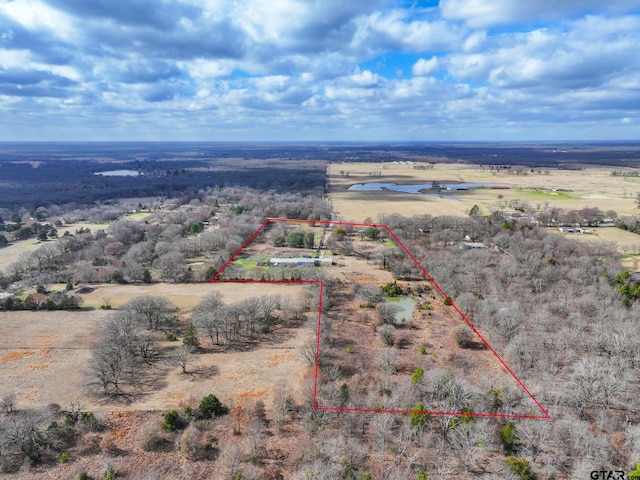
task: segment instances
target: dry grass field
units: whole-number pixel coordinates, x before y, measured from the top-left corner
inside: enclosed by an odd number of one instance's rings
[[[55,311],[18,311],[14,312],[2,312],[0,326],[0,393],[17,393],[17,404],[20,408],[29,407],[43,407],[51,403],[57,403],[66,407],[71,401],[86,404],[86,393],[82,386],[85,381],[85,371],[91,355],[91,346],[95,341],[97,332],[107,315],[106,311],[77,312]]]
[[[635,199],[640,190],[640,177],[611,177],[612,167],[589,167],[582,170],[562,170],[550,169],[548,174],[530,173],[526,175],[494,174],[476,165],[460,164],[436,164],[431,170],[416,170],[413,165],[386,163],[333,163],[328,166],[330,196],[334,210],[338,218],[345,221],[361,221],[368,216],[375,220],[382,214],[399,213],[403,215],[425,214],[438,215],[467,215],[473,205],[478,205],[486,213],[513,199],[527,203],[535,208],[544,209],[554,207],[569,209],[580,209],[586,207],[597,207],[604,211],[613,210],[620,215],[638,214]],[[509,185],[512,189],[500,190],[485,188],[447,193],[440,195],[409,194],[390,191],[347,191],[348,186],[358,183],[387,182],[402,184],[430,183],[435,180],[441,183],[452,182],[477,182]]]
[[[193,397],[199,398],[213,391],[223,402],[231,404],[260,399],[270,406],[276,388],[284,384],[298,400],[303,394],[302,388],[309,368],[299,352],[310,333],[304,328],[277,328],[267,341],[248,351],[211,351],[208,339],[202,338],[202,353],[194,355],[185,375],[178,366],[162,361],[159,367],[162,377],[155,388],[126,404],[110,403],[88,396],[84,386],[93,343],[109,311],[100,309],[74,312],[36,311],[3,312],[0,324],[0,393],[17,392],[18,407],[43,407],[51,403],[67,406],[71,402],[81,402],[87,410],[98,411],[141,410],[156,410],[173,408]],[[300,292],[300,285],[229,284],[219,283],[179,285],[160,284],[140,286],[103,285],[84,297],[85,304],[95,307],[104,303],[103,297],[110,297],[114,308],[139,295],[156,295],[166,297],[179,307],[181,316],[197,305],[205,294],[212,291],[220,291],[226,304],[234,303],[253,296],[270,295],[284,295],[295,298]]]
[[[35,250],[41,246],[41,244],[36,244],[34,239],[22,240],[24,241],[13,242],[6,246],[0,248],[0,270],[6,272],[9,266],[19,260],[22,255],[27,254]]]
[[[106,284],[92,285],[95,291],[82,296],[83,300],[82,306],[98,308],[105,303],[104,299],[108,299],[113,308],[117,308],[131,299],[138,296],[147,295],[161,296],[169,300],[182,312],[189,312],[199,303],[206,294],[215,291],[219,291],[225,303],[234,303],[253,296],[270,295],[296,295],[299,287],[294,285],[274,284],[268,285],[246,284],[206,283],[180,284],[157,283],[153,284],[134,284],[124,285]]]

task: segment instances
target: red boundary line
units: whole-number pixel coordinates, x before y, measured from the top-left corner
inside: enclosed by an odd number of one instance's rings
[[[209,281],[219,283],[310,283],[319,285],[319,301],[317,327],[313,393],[313,406],[314,410],[331,411],[339,411],[414,414],[443,415],[532,419],[551,419],[550,414],[538,401],[469,320],[397,236],[387,225],[336,221],[321,221],[278,218],[267,218],[247,240],[227,261]],[[317,394],[319,371],[319,356],[321,340],[321,325],[323,301],[323,280],[265,280],[231,279],[227,280],[218,278],[231,263],[258,235],[270,222],[291,223],[304,223],[316,225],[345,225],[359,227],[370,227],[383,228],[418,267],[425,276],[445,299],[448,299],[455,310],[492,353],[518,384],[545,415],[535,415],[492,413],[477,413],[438,411],[419,411],[399,409],[384,409],[362,408],[327,407],[317,405]]]

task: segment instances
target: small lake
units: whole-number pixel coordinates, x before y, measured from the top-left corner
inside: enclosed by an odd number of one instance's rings
[[[385,183],[376,182],[372,183],[368,183],[354,184],[347,189],[353,191],[381,191],[388,190],[414,194],[419,194],[423,190],[445,190],[452,191],[467,190],[473,188],[488,188],[509,189],[508,185],[476,182],[448,183],[438,183],[435,188],[433,183],[428,183],[412,185],[401,185],[394,183]]]
[[[97,172],[93,175],[109,176],[132,177],[139,176],[140,174],[138,171],[134,170],[109,170],[111,171]]]
[[[413,311],[417,301],[416,299],[409,297],[403,296],[401,297],[385,297],[386,301],[396,306],[397,307],[396,318],[396,323],[405,323],[412,318]]]

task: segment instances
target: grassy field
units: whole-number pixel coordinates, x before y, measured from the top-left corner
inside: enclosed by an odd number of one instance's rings
[[[20,408],[28,406],[43,407],[50,403],[57,403],[66,407],[71,401],[87,403],[86,393],[83,387],[86,368],[91,357],[91,347],[96,339],[96,333],[108,314],[104,311],[80,312],[52,311],[40,312],[20,312],[3,312],[0,324],[0,382],[0,393],[17,392],[17,403]]]
[[[97,308],[105,303],[104,298],[108,299],[113,308],[117,308],[131,299],[139,296],[146,295],[162,296],[172,302],[181,312],[187,312],[193,309],[203,298],[206,294],[215,291],[219,291],[225,303],[234,303],[253,296],[270,295],[295,295],[297,286],[282,284],[242,284],[208,283],[180,284],[158,283],[154,284],[132,284],[126,285],[104,284],[93,286],[96,290],[83,296],[83,306]]]
[[[635,198],[640,191],[640,177],[614,177],[610,175],[612,167],[590,167],[583,170],[549,170],[549,174],[529,173],[525,175],[495,174],[478,166],[465,164],[436,164],[432,170],[415,170],[413,166],[388,163],[333,163],[328,166],[330,196],[334,210],[340,220],[363,221],[367,216],[377,220],[381,214],[398,213],[405,215],[425,214],[438,215],[466,215],[475,204],[485,213],[516,200],[527,203],[533,207],[542,210],[554,207],[566,209],[580,209],[586,207],[597,207],[604,211],[613,210],[620,215],[638,214]],[[479,182],[512,186],[507,190],[496,190],[489,188],[474,189],[467,191],[445,192],[440,195],[411,194],[389,191],[347,191],[348,187],[356,183],[393,182],[400,184],[432,183],[432,181],[445,182]]]
[[[196,355],[186,374],[168,364],[162,366],[163,378],[158,387],[129,404],[107,403],[95,398],[88,397],[84,386],[92,347],[97,337],[97,333],[110,311],[98,310],[72,312],[54,311],[3,312],[0,324],[0,393],[18,392],[18,407],[43,407],[50,403],[57,403],[63,406],[81,400],[87,410],[102,411],[161,409],[174,408],[191,396],[200,397],[213,391],[227,404],[242,399],[254,401],[259,398],[270,406],[275,389],[282,385],[289,385],[295,397],[300,397],[308,367],[300,355],[300,349],[310,333],[304,328],[285,328],[275,331],[268,341],[249,351],[213,352],[209,350],[209,340],[202,337],[203,351]],[[84,297],[86,305],[98,306],[104,303],[103,297],[110,297],[114,308],[137,295],[156,295],[165,296],[180,308],[182,314],[193,308],[210,291],[220,291],[226,304],[230,304],[254,296],[279,294],[295,298],[300,292],[300,285],[272,284],[187,284],[179,285],[159,284],[140,286],[103,285]]]
[[[150,215],[152,214],[149,212],[136,212],[138,213],[133,213],[122,216],[124,220],[140,220],[144,219]]]

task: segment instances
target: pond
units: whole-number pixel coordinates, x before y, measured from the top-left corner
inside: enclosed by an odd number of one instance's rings
[[[474,182],[450,183],[429,183],[410,185],[401,185],[394,183],[385,183],[375,182],[369,183],[354,184],[347,189],[353,191],[381,191],[388,190],[406,193],[415,194],[423,193],[422,190],[436,190],[461,191],[473,188],[484,188],[507,189],[511,187],[504,185],[499,185],[490,183]]]
[[[411,319],[415,305],[418,301],[416,299],[409,297],[404,296],[402,297],[385,297],[386,301],[395,305],[397,309],[396,316],[396,323],[405,323]]]
[[[113,170],[101,172],[98,172],[94,173],[95,175],[108,176],[119,176],[123,177],[127,176],[130,177],[138,176],[141,174],[137,171],[135,170],[128,170],[125,169],[121,170]]]

